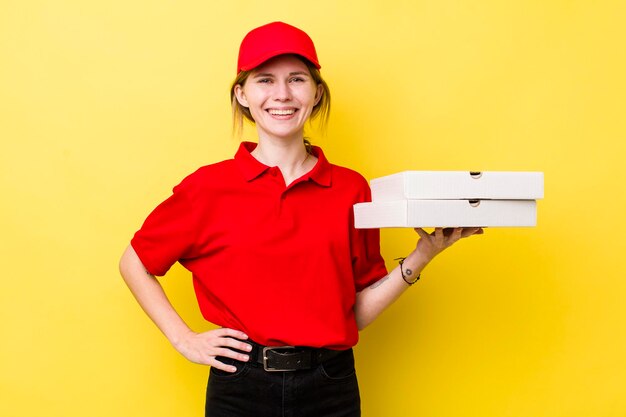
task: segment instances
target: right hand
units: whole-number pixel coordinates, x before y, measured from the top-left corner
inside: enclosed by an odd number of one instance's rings
[[[227,365],[216,359],[217,356],[226,357],[245,362],[249,361],[249,355],[243,354],[233,350],[232,349],[248,352],[252,349],[251,345],[242,341],[248,339],[247,335],[240,331],[228,328],[222,328],[201,333],[190,332],[183,337],[175,347],[183,356],[192,362],[211,366],[226,372],[236,372],[237,368],[235,366]]]

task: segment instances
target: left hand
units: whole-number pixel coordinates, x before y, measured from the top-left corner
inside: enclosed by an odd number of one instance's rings
[[[435,228],[434,232],[429,234],[421,228],[416,228],[414,229],[420,237],[415,250],[428,260],[432,260],[435,256],[462,238],[484,233],[483,229],[479,227],[471,227],[469,228]]]

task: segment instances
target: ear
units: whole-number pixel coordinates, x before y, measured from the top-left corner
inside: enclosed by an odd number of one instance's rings
[[[234,88],[234,93],[236,98],[240,105],[247,108],[249,107],[243,88],[240,84],[236,84]]]
[[[315,100],[314,106],[316,106],[318,104],[322,97],[324,92],[322,84],[318,84],[317,87],[316,91]]]

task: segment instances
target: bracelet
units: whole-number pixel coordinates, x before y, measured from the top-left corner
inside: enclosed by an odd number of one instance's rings
[[[403,280],[410,286],[416,283],[421,277],[421,273],[417,275],[417,277],[412,281],[408,281],[404,273],[403,268],[403,263],[406,258],[404,257],[400,257],[402,258],[397,258],[394,260],[398,260],[401,274]],[[407,274],[411,275],[412,271],[409,269],[407,269]]]

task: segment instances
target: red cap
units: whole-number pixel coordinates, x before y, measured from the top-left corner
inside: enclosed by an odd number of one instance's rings
[[[254,29],[245,36],[241,44],[239,51],[237,73],[251,70],[273,57],[284,54],[296,54],[305,58],[313,64],[317,69],[321,68],[317,56],[314,44],[310,37],[303,31],[295,27],[282,22],[273,22]]]

